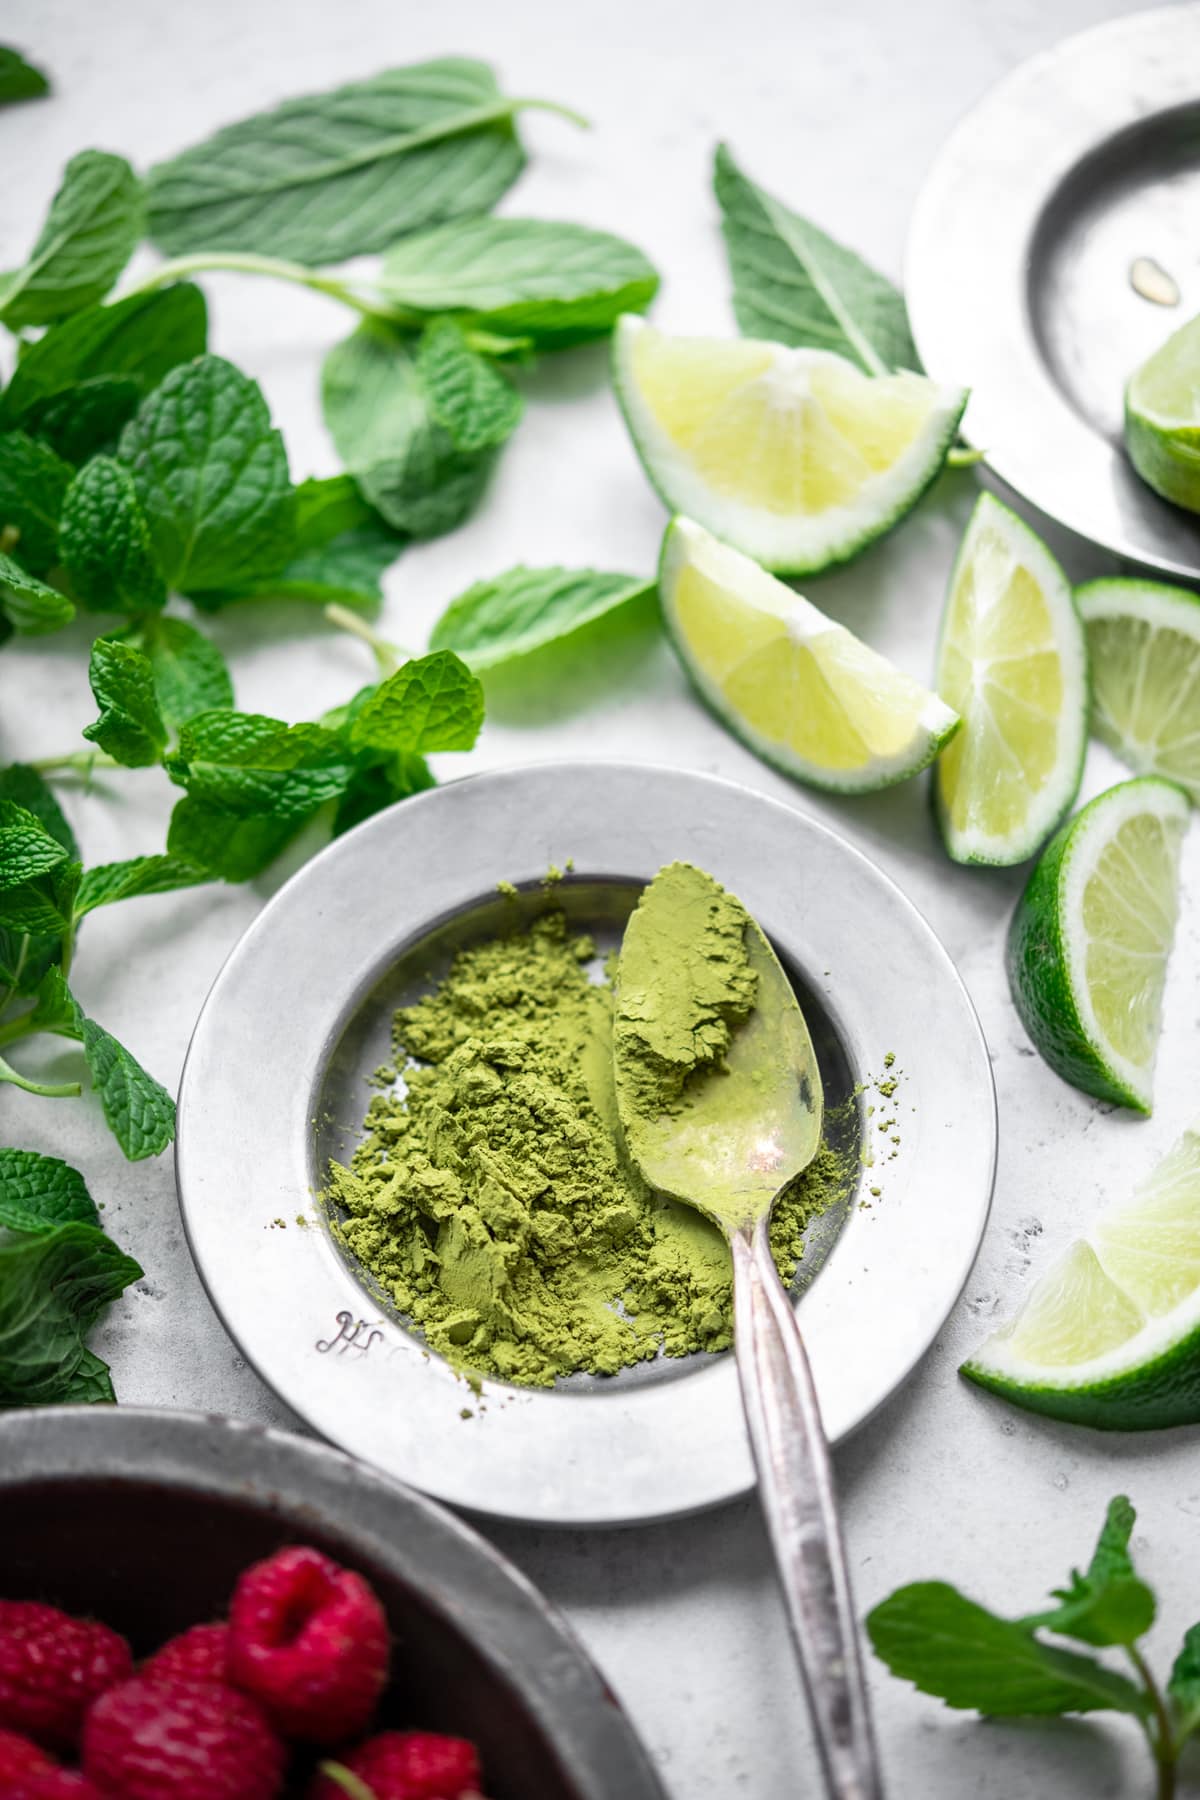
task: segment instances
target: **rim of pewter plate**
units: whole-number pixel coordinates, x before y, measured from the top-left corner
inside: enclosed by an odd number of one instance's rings
[[[315,1116],[325,1072],[348,1024],[403,951],[449,919],[493,900],[500,879],[536,889],[552,864],[574,859],[578,883],[647,881],[663,862],[693,860],[738,894],[782,955],[831,1009],[854,1078],[883,1077],[888,1052],[897,1058],[902,1144],[879,1178],[882,1198],[850,1212],[824,1266],[798,1302],[830,1437],[837,1442],[884,1404],[928,1349],[966,1282],[987,1220],[996,1160],[996,1102],[987,1048],[973,1008],[946,950],[894,883],[843,838],[793,807],[713,776],[632,763],[554,763],[481,773],[406,800],[339,838],[288,880],[246,932],[215,981],[193,1034],[180,1089],[176,1164],[185,1229],[201,1276],[228,1331],[260,1375],[308,1425],[345,1449],[444,1501],[483,1514],[544,1524],[611,1525],[683,1515],[743,1494],[755,1484],[734,1363],[728,1355],[663,1366],[671,1378],[520,1389],[485,1376],[478,1395],[370,1292],[324,1229],[275,1228],[313,1203]]]

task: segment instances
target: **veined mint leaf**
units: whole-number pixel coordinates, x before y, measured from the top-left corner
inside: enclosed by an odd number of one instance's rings
[[[35,1030],[62,1036],[77,1042],[81,1040],[82,1014],[69,988],[60,966],[54,965],[47,970],[36,988],[36,1004],[32,1017]]]
[[[197,607],[212,611],[242,599],[273,598],[298,600],[323,605],[336,603],[372,610],[382,603],[381,575],[403,548],[405,538],[388,526],[366,501],[351,475],[305,481],[295,489],[296,517],[295,552],[281,570],[234,589],[209,591],[193,597]]]
[[[48,445],[63,460],[77,467],[92,456],[114,447],[122,430],[137,410],[141,397],[141,385],[131,376],[97,376],[48,396],[30,406],[21,422],[27,433]]]
[[[108,456],[96,456],[76,475],[64,499],[59,531],[60,552],[76,596],[90,609],[125,612],[138,615],[164,607],[168,595],[163,573],[151,545],[149,528],[128,469]]]
[[[1043,1644],[1024,1624],[1001,1619],[942,1582],[922,1582],[899,1589],[867,1615],[866,1626],[873,1647],[892,1672],[955,1708],[976,1710],[989,1716],[1041,1715],[1113,1710],[1144,1716],[1151,1705],[1145,1691],[1091,1658]]]
[[[50,89],[50,83],[44,73],[26,60],[16,49],[6,46],[0,46],[0,104],[7,104],[45,95]]]
[[[27,572],[10,556],[0,553],[0,624],[7,620],[15,633],[27,635],[41,635],[55,631],[66,625],[75,615],[74,604],[62,594]]]
[[[48,1232],[15,1238],[0,1246],[0,1406],[43,1405],[70,1399],[112,1399],[112,1387],[103,1364],[85,1347],[84,1338],[104,1309],[144,1272],[94,1225],[69,1221]]]
[[[460,450],[435,415],[429,392],[407,343],[386,328],[368,322],[328,353],[322,373],[322,398],[325,418],[339,453],[367,500],[394,529],[416,537],[433,537],[460,525],[478,503],[494,460],[494,451],[470,453]]]
[[[97,744],[119,762],[130,767],[150,766],[160,761],[167,744],[167,731],[158,706],[153,672],[149,659],[134,646],[101,636],[92,647],[88,674],[93,694],[101,710],[99,720],[84,728],[82,736]]]
[[[1029,1628],[1041,1627],[1094,1646],[1131,1645],[1152,1626],[1157,1608],[1153,1591],[1136,1575],[1128,1547],[1136,1515],[1127,1497],[1119,1496],[1111,1500],[1097,1546],[1085,1575],[1074,1569],[1069,1586],[1054,1592],[1060,1606],[1022,1622]]]
[[[250,880],[265,870],[291,841],[304,824],[304,816],[280,818],[265,816],[241,818],[185,795],[174,807],[168,833],[168,853],[205,868],[212,877],[235,883]]]
[[[12,803],[32,815],[57,842],[74,858],[78,858],[78,847],[72,830],[60,807],[52,789],[36,769],[19,763],[0,769],[0,800]]]
[[[161,1153],[174,1138],[175,1104],[170,1095],[115,1038],[94,1021],[81,1014],[81,1038],[94,1088],[98,1092],[109,1127],[128,1160],[141,1160]]]
[[[8,799],[0,799],[0,926],[6,935],[3,947],[6,961],[20,961],[23,950],[9,941],[7,934],[49,939],[55,946],[69,926],[69,908],[78,874],[78,864],[72,861],[69,850],[30,811]],[[19,966],[14,984],[21,986]]]
[[[31,572],[40,576],[56,560],[58,523],[65,494],[72,478],[72,469],[48,447],[16,429],[0,437],[0,542],[11,548],[16,559]]]
[[[173,370],[149,396],[122,436],[119,459],[128,466],[149,527],[151,540],[169,585],[185,593],[247,581],[278,568],[291,551],[294,529],[294,503],[282,437],[271,425],[268,408],[257,384],[223,359],[207,355]]]
[[[88,150],[70,159],[40,234],[24,266],[0,284],[0,319],[12,329],[48,324],[103,299],[127,263],[142,234],[144,215],[141,185],[127,161],[105,152]]]
[[[556,567],[533,569],[518,566],[488,581],[479,581],[451,602],[432,629],[430,649],[452,649],[475,670],[487,669],[530,652],[571,633],[618,608],[653,593],[656,582],[623,574]]]
[[[379,522],[378,516],[364,498],[352,476],[341,474],[332,477],[309,478],[295,488],[295,547],[298,553],[321,548],[333,540],[362,527]]]
[[[872,376],[899,369],[920,370],[902,295],[894,285],[850,251],[749,180],[738,167],[726,145],[717,149],[714,181],[734,283],[734,310],[742,333],[791,345],[829,350],[852,360]]]
[[[8,799],[0,799],[0,890],[15,888],[47,873],[69,859],[69,852],[32,812]]]
[[[478,217],[405,237],[389,251],[382,265],[381,286],[394,305],[425,314],[455,313],[484,329],[512,338],[526,338],[542,348],[558,348],[606,334],[623,311],[644,311],[658,290],[658,274],[639,249],[615,235],[577,225],[540,220]]]
[[[333,836],[338,836],[382,810],[414,794],[436,786],[436,781],[423,757],[409,753],[400,753],[362,769],[355,775],[339,801],[333,825]]]
[[[354,713],[347,730],[353,750],[424,754],[437,751],[468,750],[474,745],[485,714],[482,685],[455,653],[440,650],[410,661],[376,688]]]
[[[59,920],[46,936],[30,936],[26,931],[7,928],[0,923],[0,986],[23,995],[34,992],[61,950],[63,925]],[[0,800],[14,803],[35,818],[66,852],[70,861],[57,867],[78,866],[78,851],[72,831],[49,786],[38,772],[24,765],[14,764],[0,771]]]
[[[75,912],[77,919],[99,907],[130,898],[161,894],[205,883],[211,878],[207,871],[168,854],[147,856],[90,868],[83,873],[76,900]]]
[[[504,374],[492,363],[468,347],[458,326],[448,320],[437,320],[427,327],[419,341],[416,360],[417,372],[426,390],[433,419],[447,432],[456,450],[471,453],[497,448],[507,441],[519,422],[523,411],[523,399]]]
[[[325,93],[304,96],[224,128],[211,138],[152,170],[147,178],[151,236],[171,255],[209,249],[243,250],[319,265],[383,249],[407,232],[440,220],[488,211],[512,183],[524,162],[511,119],[517,103],[503,99],[487,64],[463,58],[447,58],[398,68]]]
[[[148,659],[153,677],[154,692],[163,722],[173,732],[199,713],[233,708],[234,690],[226,663],[216,645],[192,624],[164,615],[151,615],[140,620],[138,624],[112,636],[113,641],[130,646]]]
[[[1200,1623],[1190,1627],[1185,1635],[1183,1645],[1174,1663],[1167,1690],[1176,1707],[1178,1715],[1178,1738],[1182,1740],[1200,1727]]]
[[[24,423],[32,410],[82,383],[103,377],[135,380],[143,394],[157,386],[174,367],[202,355],[206,347],[207,315],[203,292],[192,283],[180,283],[161,290],[86,309],[53,326],[41,338],[24,349],[8,386],[0,398],[0,423],[7,427]]]
[[[0,1225],[15,1232],[40,1233],[72,1221],[99,1226],[99,1214],[82,1177],[76,1170],[57,1158],[18,1148],[0,1148]]]
[[[290,725],[266,716],[219,711],[200,715],[182,726],[177,752],[166,760],[168,774],[194,800],[234,818],[261,818],[298,822],[341,793],[353,772],[353,760],[337,733],[315,724]],[[203,858],[193,857],[169,840],[171,852],[209,867]]]

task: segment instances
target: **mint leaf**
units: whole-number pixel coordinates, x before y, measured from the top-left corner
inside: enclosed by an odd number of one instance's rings
[[[37,408],[84,383],[103,377],[134,380],[143,394],[156,387],[173,368],[202,354],[206,348],[207,316],[203,292],[192,283],[180,283],[151,293],[134,295],[108,305],[90,307],[55,325],[22,352],[10,383],[0,399],[0,423],[7,427],[22,423]]]
[[[504,101],[487,64],[463,58],[447,58],[401,67],[325,93],[304,96],[219,130],[213,137],[149,171],[150,236],[171,255],[209,249],[240,250],[320,265],[383,249],[407,232],[437,221],[488,211],[516,178],[524,159],[512,125],[513,102]]]
[[[94,1088],[98,1093],[110,1128],[128,1161],[140,1160],[162,1153],[174,1136],[175,1104],[167,1090],[143,1069],[130,1052],[93,1020],[81,1015],[81,1038]]]
[[[27,809],[9,800],[0,800],[0,927],[7,933],[49,940],[55,953],[62,936],[69,928],[80,867],[63,844]],[[21,960],[21,951],[5,938],[5,957]],[[18,979],[12,984],[24,986]]]
[[[319,548],[349,532],[371,524],[379,524],[378,516],[363,497],[351,475],[341,474],[332,477],[309,478],[295,488],[295,547],[298,553]]]
[[[1190,1627],[1185,1634],[1183,1645],[1173,1665],[1166,1691],[1175,1703],[1178,1714],[1177,1737],[1180,1741],[1200,1727],[1200,1623]]]
[[[149,659],[134,646],[101,636],[92,646],[88,676],[94,697],[101,708],[99,720],[84,728],[82,736],[97,744],[120,763],[130,767],[150,766],[160,761],[167,744],[167,731],[158,706],[153,672]]]
[[[71,1221],[49,1231],[0,1243],[0,1406],[34,1406],[70,1400],[114,1398],[105,1367],[86,1347],[83,1339],[103,1310],[133,1282],[142,1278],[143,1270],[94,1225]]]
[[[59,530],[60,552],[76,597],[89,609],[140,614],[162,608],[168,594],[162,571],[151,545],[148,525],[128,470],[109,456],[96,456],[76,476],[65,496]]]
[[[399,753],[380,762],[370,764],[355,774],[339,801],[333,824],[333,836],[338,836],[382,810],[416,793],[436,786],[436,781],[423,757],[410,753]]]
[[[8,890],[35,880],[69,859],[69,852],[32,812],[8,799],[0,799],[0,890]]]
[[[644,311],[660,284],[657,272],[640,251],[620,237],[578,225],[531,219],[500,219],[483,216],[406,237],[387,251],[379,282],[388,299],[401,308],[426,314],[453,313],[486,330],[516,338],[525,337],[540,348],[558,348],[606,334],[623,311]]]
[[[63,928],[60,922],[46,935],[37,937],[0,925],[0,984],[17,994],[33,993],[61,950]],[[15,764],[0,770],[0,800],[11,802],[33,816],[64,849],[73,864],[77,864],[78,852],[73,833],[50,788],[37,771],[23,765]]]
[[[32,940],[53,940],[53,953],[56,958],[60,951],[59,941],[69,929],[74,915],[74,900],[82,869],[77,861],[65,862],[38,879],[0,889],[0,927],[9,932],[27,935]]]
[[[239,583],[276,569],[291,551],[294,526],[294,505],[284,445],[257,384],[223,359],[205,355],[172,371],[148,397],[121,437],[120,460],[128,466],[149,527],[150,538],[169,585],[185,593]]]
[[[66,491],[72,479],[72,469],[47,446],[31,438],[23,432],[14,430],[0,437],[0,540],[6,543],[22,566],[39,576],[56,560],[58,523]]]
[[[75,607],[63,594],[29,574],[8,555],[0,553],[0,625],[7,621],[11,631],[26,635],[41,635],[55,631],[66,625],[75,615]],[[0,631],[0,642],[6,634]]]
[[[866,1628],[875,1652],[893,1672],[954,1708],[976,1710],[990,1716],[1042,1715],[1112,1710],[1145,1716],[1151,1704],[1144,1691],[1092,1658],[1042,1644],[1024,1624],[1001,1619],[942,1582],[923,1582],[899,1589],[867,1615]]]
[[[127,263],[143,232],[143,203],[140,182],[124,158],[89,149],[75,156],[67,165],[43,227],[25,264],[0,285],[0,319],[12,329],[48,324],[102,299]]]
[[[1130,1645],[1150,1629],[1156,1614],[1155,1595],[1136,1575],[1128,1548],[1136,1514],[1127,1497],[1119,1496],[1110,1501],[1105,1523],[1086,1575],[1073,1570],[1069,1587],[1054,1591],[1060,1606],[1023,1622],[1030,1628],[1041,1627],[1095,1646]]]
[[[266,716],[220,711],[200,715],[183,725],[177,751],[165,764],[172,781],[185,788],[192,799],[234,818],[271,818],[278,822],[298,822],[343,790],[353,772],[352,761],[338,733],[315,724],[290,725]],[[203,858],[191,857],[169,839],[170,851],[208,866]]]
[[[323,605],[337,603],[372,610],[382,603],[381,575],[403,548],[404,537],[388,527],[364,498],[351,475],[308,480],[295,489],[295,553],[281,570],[230,590],[212,590],[194,597],[195,605],[211,611],[243,599],[274,598],[297,600]]]
[[[113,448],[124,426],[136,412],[142,393],[137,379],[127,376],[96,376],[32,403],[21,420],[28,434],[44,442],[67,463],[78,466],[92,456]]]
[[[50,786],[38,771],[29,766],[17,763],[0,769],[0,800],[14,803],[35,818],[54,839],[74,858],[78,858],[78,847],[72,830]]]
[[[328,353],[322,373],[322,400],[325,419],[340,455],[366,498],[391,527],[415,537],[433,537],[460,525],[478,503],[492,466],[495,452],[464,453],[435,415],[431,396],[410,347],[394,331],[368,322]]]
[[[187,622],[163,615],[149,615],[122,632],[111,634],[111,640],[139,651],[149,661],[158,708],[164,724],[173,732],[201,712],[233,708],[234,694],[231,677],[220,651],[201,631]]]
[[[210,879],[207,871],[171,855],[152,855],[104,865],[97,865],[85,871],[80,882],[75,907],[75,915],[77,919],[99,907],[130,898],[161,894],[204,883]]]
[[[232,883],[253,879],[270,865],[302,827],[305,817],[234,817],[228,812],[186,796],[177,803],[172,814],[167,840],[169,853],[205,869],[212,876]]]
[[[427,392],[430,411],[436,423],[445,430],[457,450],[469,453],[500,447],[515,430],[523,411],[523,399],[499,368],[468,347],[459,328],[451,321],[439,319],[426,328],[417,346],[416,371]]]
[[[50,91],[50,83],[44,73],[26,60],[17,50],[7,46],[0,46],[0,104],[7,104],[45,95]]]
[[[734,282],[734,311],[742,333],[791,345],[823,349],[847,357],[872,376],[898,369],[921,370],[901,293],[860,258],[753,183],[741,172],[726,145],[716,151],[714,183]]]
[[[32,1017],[32,1024],[36,1030],[65,1037],[77,1042],[81,1039],[81,1012],[69,988],[60,966],[55,965],[48,969],[36,989],[36,1004]]]
[[[13,1148],[0,1148],[0,1226],[14,1231],[39,1233],[71,1221],[99,1226],[99,1214],[81,1175],[62,1160],[31,1151]]]
[[[486,669],[528,653],[565,636],[623,606],[654,593],[656,582],[622,574],[554,567],[533,570],[520,565],[488,581],[477,582],[451,602],[436,623],[430,637],[430,649],[452,649],[476,670]]]
[[[374,690],[354,713],[347,731],[352,749],[415,754],[470,749],[476,741],[485,713],[482,685],[455,654],[444,650],[411,660]]]

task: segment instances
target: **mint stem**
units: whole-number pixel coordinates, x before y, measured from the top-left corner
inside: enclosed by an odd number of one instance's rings
[[[77,1082],[54,1084],[39,1083],[23,1076],[0,1056],[0,1082],[8,1082],[34,1095],[53,1098],[66,1097],[78,1097],[81,1092],[81,1084]]]
[[[1156,1800],[1175,1800],[1178,1745],[1175,1740],[1173,1725],[1165,1700],[1151,1670],[1135,1644],[1125,1646],[1128,1656],[1141,1680],[1151,1704],[1155,1728],[1145,1725],[1146,1732],[1155,1760],[1157,1772]]]
[[[95,768],[114,769],[123,766],[102,750],[65,753],[38,760],[28,765],[41,774],[60,772],[77,771],[89,777]]]
[[[351,308],[364,317],[379,320],[392,325],[419,328],[424,322],[423,316],[409,309],[389,304],[380,295],[371,296],[334,277],[324,276],[302,264],[250,253],[223,252],[203,252],[173,259],[163,264],[141,283],[126,292],[121,298],[147,293],[166,285],[206,271],[221,271],[279,279],[325,295]]]
[[[371,648],[380,673],[385,679],[396,672],[403,662],[411,659],[405,650],[381,638],[359,615],[336,603],[330,603],[324,609],[324,616],[332,625],[357,637]]]

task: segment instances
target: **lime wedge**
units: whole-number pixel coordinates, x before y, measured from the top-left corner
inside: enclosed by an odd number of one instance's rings
[[[1189,815],[1188,802],[1179,787],[1155,777],[1144,777],[1115,786],[1082,809],[1053,839],[1036,866],[1014,914],[1008,938],[1008,975],[1016,1008],[1039,1054],[1067,1081],[1087,1092],[1149,1114],[1166,970],[1177,918],[1179,854]]]
[[[961,1368],[963,1375],[1026,1408],[1100,1429],[1135,1430],[1200,1422],[1200,1133],[1189,1129],[1127,1202],[1102,1211],[1086,1240],[1078,1240],[1038,1282],[1015,1319],[998,1329]]]
[[[661,554],[659,587],[666,626],[683,663],[705,701],[756,753],[802,781],[832,791],[860,794],[890,785],[926,767],[958,726],[957,717],[939,699],[740,552],[722,543],[690,519],[676,518],[667,529]]]
[[[938,763],[936,789],[938,816],[948,853],[962,863],[1016,864],[1032,856],[1059,823],[1077,793],[1086,745],[1088,704],[1086,645],[1065,574],[1040,539],[1008,508],[985,492],[975,506],[953,570],[943,616],[938,654],[937,689],[944,701],[963,718],[963,729]]]
[[[614,383],[625,419],[648,476],[670,509],[690,516],[770,569],[789,574],[813,573],[853,556],[903,518],[936,476],[954,439],[967,394],[910,373],[872,378],[838,355],[758,340],[672,337],[627,314],[614,335]]]
[[[1116,579],[1091,582],[1076,590],[1076,602],[1086,627],[1093,691],[1092,730],[1138,773],[1159,774],[1180,784],[1194,801],[1200,801],[1200,596],[1186,590],[1149,581]]]
[[[1141,478],[1168,500],[1194,511],[1200,511],[1200,316],[1180,328],[1142,365],[1129,382],[1125,397],[1125,438],[1130,457]]]

